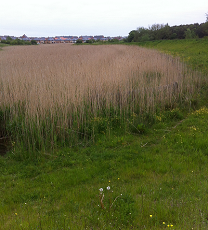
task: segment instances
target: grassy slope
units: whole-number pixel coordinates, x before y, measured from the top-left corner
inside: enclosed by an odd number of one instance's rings
[[[158,117],[157,123],[143,135],[134,135],[103,137],[93,145],[84,148],[64,149],[58,151],[52,156],[46,154],[42,157],[32,161],[19,161],[13,157],[12,152],[0,160],[0,229],[70,229],[109,229],[164,229],[168,228],[175,229],[208,229],[208,210],[207,206],[208,192],[208,147],[207,143],[208,135],[207,129],[208,110],[206,106],[206,100],[201,99],[196,111],[190,111],[182,116],[180,111],[168,111]],[[191,60],[197,60],[197,53],[202,52],[204,45],[195,40],[183,41],[173,41],[151,42],[144,44],[167,52],[173,52]],[[195,67],[205,71],[207,67],[207,61],[208,49],[204,49],[201,65],[197,62]],[[101,186],[104,190],[105,197],[101,203],[102,195],[98,194]],[[185,43],[191,49],[184,49]],[[109,191],[105,188],[108,186],[112,187]],[[206,94],[201,95],[206,98]],[[100,208],[104,205],[105,209]]]
[[[0,52],[2,49],[2,47],[6,46],[6,44],[0,43]]]
[[[205,39],[199,39],[179,40],[164,40],[149,42],[147,42],[135,43],[141,46],[158,49],[159,50],[171,54],[175,56],[179,56],[190,65],[190,66],[206,73],[208,73],[208,51],[207,53],[208,47],[208,38],[203,38]]]

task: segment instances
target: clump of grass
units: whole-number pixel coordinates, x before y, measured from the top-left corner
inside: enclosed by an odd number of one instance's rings
[[[113,129],[118,129],[126,131],[144,133],[146,125],[153,123],[155,114],[164,108],[173,110],[180,103],[187,103],[188,107],[193,96],[206,80],[200,73],[191,71],[176,58],[150,50],[144,48],[119,45],[113,46],[80,46],[62,45],[50,46],[46,45],[33,47],[6,47],[1,54],[1,72],[0,79],[1,91],[0,95],[1,105],[1,113],[5,114],[5,125],[8,133],[19,148],[23,148],[28,153],[38,151],[43,152],[53,150],[60,146],[68,146],[85,145],[93,142],[99,134],[110,135]],[[130,127],[129,120],[135,122],[135,119],[131,120],[133,114],[137,114],[138,120]],[[130,129],[136,127],[135,131]]]

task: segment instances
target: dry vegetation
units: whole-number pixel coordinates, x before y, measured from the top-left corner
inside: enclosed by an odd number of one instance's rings
[[[179,60],[153,50],[132,46],[115,45],[103,46],[74,46],[68,44],[46,45],[24,47],[6,47],[0,54],[0,95],[1,109],[4,114],[8,129],[13,138],[18,138],[19,141],[25,138],[24,143],[34,149],[55,145],[57,141],[76,143],[80,137],[79,133],[83,133],[82,138],[90,136],[94,133],[94,128],[90,124],[93,119],[99,117],[112,117],[122,115],[122,119],[125,120],[135,112],[139,117],[145,112],[154,114],[156,107],[164,108],[165,107],[174,108],[175,104],[180,100],[185,100],[190,101],[190,97],[194,94],[201,80],[201,76],[197,73],[190,72]],[[77,137],[72,137],[72,133],[76,133]]]

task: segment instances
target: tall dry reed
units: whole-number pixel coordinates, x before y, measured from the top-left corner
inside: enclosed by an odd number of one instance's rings
[[[94,129],[92,123],[93,119],[102,116],[110,117],[121,115],[123,120],[127,119],[132,113],[137,113],[140,117],[144,112],[153,113],[155,112],[156,107],[173,106],[181,98],[189,100],[196,90],[196,85],[199,85],[201,77],[199,74],[189,71],[183,63],[167,55],[156,52],[158,51],[132,46],[115,45],[103,46],[75,46],[67,44],[58,44],[54,45],[48,45],[12,47],[6,47],[0,54],[0,104],[1,110],[5,112],[5,119],[7,124],[7,128],[11,135],[18,141],[23,141],[23,145],[30,146],[29,150],[52,147],[58,142],[65,144],[79,143],[79,138],[89,138],[89,136],[94,135]]]

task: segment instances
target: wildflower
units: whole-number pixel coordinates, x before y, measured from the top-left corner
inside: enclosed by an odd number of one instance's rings
[[[149,216],[152,218],[152,215]]]
[[[14,214],[17,215],[17,213]]]
[[[156,116],[156,118],[158,121],[162,121],[162,117],[160,116]]]
[[[118,180],[120,179],[119,177]]]
[[[162,223],[165,224],[165,222]]]
[[[108,185],[107,190],[110,190],[110,186],[109,187]]]
[[[103,192],[103,188],[101,188],[99,190],[101,194]]]

